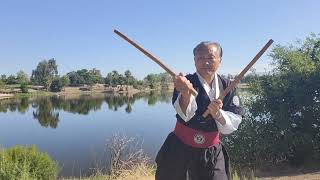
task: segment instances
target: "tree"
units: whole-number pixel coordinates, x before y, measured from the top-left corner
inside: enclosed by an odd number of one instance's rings
[[[7,84],[12,85],[13,84],[17,84],[17,80],[15,76],[14,75],[10,75],[7,79],[6,82]]]
[[[173,81],[172,76],[168,73],[160,73],[159,76],[160,76],[160,80],[162,87],[168,87],[170,83],[171,84]]]
[[[68,86],[70,84],[70,80],[68,76],[66,75],[65,75],[61,77],[61,79],[63,86]]]
[[[28,74],[23,71],[19,71],[17,74],[17,78],[16,78],[18,83],[21,84],[28,84],[29,82],[29,78]]]
[[[48,60],[44,60],[39,63],[38,64],[35,70],[32,71],[31,81],[35,84],[44,86],[47,90],[50,88],[52,82],[57,75],[58,73],[56,61],[55,59],[52,59]]]
[[[4,74],[2,74],[1,77],[1,81],[5,83],[7,82],[7,76]]]
[[[28,89],[28,84],[24,82],[23,81],[20,85],[20,90],[21,88],[22,93],[28,93],[29,92]]]
[[[131,72],[128,70],[126,70],[124,74],[126,79],[126,85],[133,85],[134,81],[135,81],[134,77],[133,77]]]
[[[92,84],[103,83],[103,78],[101,74],[101,71],[97,69],[94,68],[88,72],[89,78],[88,76],[89,82],[90,82],[94,83]]]
[[[113,84],[113,76],[111,72],[110,73],[109,72],[104,80],[105,84],[109,85],[107,86],[112,86]]]
[[[160,79],[158,75],[156,74],[148,74],[145,78],[145,80],[148,85],[151,89],[156,88],[160,83]]]
[[[63,88],[69,84],[69,77],[66,75],[62,76],[64,77],[56,77],[54,78],[50,87],[50,90],[54,92],[60,92]]]
[[[103,78],[101,74],[100,70],[98,70],[94,68],[95,69],[90,70],[84,69],[79,70],[75,72],[75,71],[70,72],[66,75],[68,76],[70,80],[70,84],[74,86],[85,85],[91,85],[99,83],[103,83]]]
[[[319,162],[320,158],[320,91],[320,48],[319,50],[320,40],[319,36],[313,34],[302,42],[296,45],[285,46],[277,45],[272,51],[270,55],[273,60],[274,69],[272,73],[258,77],[250,84],[252,89],[253,97],[248,105],[249,112],[243,122],[240,128],[232,136],[225,139],[226,143],[234,154],[234,158],[236,162],[244,161],[255,165],[270,162],[271,164],[285,162],[295,165],[301,165],[311,162]]]
[[[70,85],[74,86],[78,86],[84,84],[85,82],[84,78],[78,73],[74,71],[67,73],[68,78],[69,76],[70,83],[69,81]]]
[[[5,86],[5,82],[3,82],[0,78],[0,88],[3,88]]]

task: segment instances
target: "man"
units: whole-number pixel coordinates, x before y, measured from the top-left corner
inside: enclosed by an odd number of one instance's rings
[[[231,83],[217,74],[222,58],[222,49],[218,43],[214,42],[201,42],[193,50],[196,73],[184,76],[181,73],[176,77],[174,82],[175,88],[172,101],[177,113],[177,120],[174,132],[170,133],[161,148],[156,158],[157,167],[156,176],[156,180],[230,180],[229,158],[225,149],[220,142],[219,134],[229,134],[236,130],[241,122],[243,110],[240,105],[239,99],[234,90],[229,93],[223,100],[218,99],[219,93],[225,89]],[[198,93],[196,97],[191,94],[190,87],[196,89]],[[203,118],[202,115],[208,109],[210,114],[207,118]]]

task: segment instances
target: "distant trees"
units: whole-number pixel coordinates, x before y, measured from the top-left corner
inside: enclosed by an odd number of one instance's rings
[[[54,78],[50,87],[50,91],[55,92],[60,92],[63,88],[64,87],[68,85],[69,85],[70,81],[68,76],[67,75],[63,75],[65,76],[59,77]]]
[[[173,80],[170,74],[166,73],[161,73],[157,74],[148,74],[144,79],[144,80],[148,86],[152,89],[158,87],[167,87],[168,85],[169,84],[173,82]]]
[[[16,75],[9,75],[8,77],[4,74],[0,76],[0,85],[13,85],[20,84],[21,88],[23,92],[27,92],[28,86],[30,84],[43,86],[46,90],[56,92],[63,90],[63,87],[70,85],[71,86],[80,86],[87,85],[91,86],[95,84],[105,84],[109,86],[126,85],[130,85],[137,89],[151,88],[152,89],[164,87],[168,87],[172,82],[172,77],[167,73],[152,74],[148,74],[143,80],[139,80],[135,78],[132,74],[130,70],[126,70],[123,74],[115,70],[108,73],[106,77],[103,77],[100,70],[94,68],[90,70],[86,69],[76,70],[78,71],[72,71],[61,77],[58,73],[58,66],[55,59],[51,57],[51,59],[42,61],[38,63],[36,67],[32,72],[30,79],[28,74],[23,71],[19,71]]]
[[[22,84],[28,84],[29,82],[29,78],[28,74],[23,71],[19,71],[17,74],[17,75],[16,79],[17,83]]]
[[[5,82],[3,82],[0,78],[0,88],[3,88],[5,86]]]
[[[134,79],[133,76],[132,76],[130,71],[128,69],[125,73],[125,75],[117,73],[119,72],[115,70],[107,74],[106,78],[105,79],[105,84],[110,85],[108,86],[124,85],[126,85],[124,84],[129,85],[129,84],[130,79],[133,83]]]
[[[153,89],[158,86],[160,86],[160,77],[156,74],[148,74],[144,79],[147,85],[152,89]]]
[[[67,75],[70,81],[70,85],[74,86],[87,85],[91,85],[99,83],[103,83],[103,78],[101,74],[100,70],[98,70],[94,68],[95,69],[90,70],[84,69],[76,71],[74,71],[67,73]]]
[[[44,86],[48,91],[53,81],[57,76],[58,74],[57,63],[56,65],[56,60],[52,58],[53,59],[45,60],[41,61],[37,66],[35,70],[32,71],[31,81],[36,85],[40,85]]]
[[[6,84],[10,85],[15,84],[17,84],[17,81],[15,76],[13,75],[9,75],[11,76],[8,76],[6,80]]]

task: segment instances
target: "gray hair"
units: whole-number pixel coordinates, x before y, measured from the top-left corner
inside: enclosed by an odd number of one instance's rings
[[[222,58],[223,52],[222,48],[219,43],[210,41],[204,41],[200,43],[193,49],[193,54],[195,57],[195,53],[196,54],[198,50],[205,48],[209,46],[213,46],[212,45],[217,47],[219,51],[220,57],[221,58]]]

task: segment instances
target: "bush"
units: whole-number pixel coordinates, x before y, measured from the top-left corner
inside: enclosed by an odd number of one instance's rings
[[[20,88],[22,92],[23,93],[28,93],[28,84],[26,83],[22,83],[20,84]]]
[[[19,179],[27,180],[35,180],[39,179],[44,180],[42,179],[50,180],[56,179],[58,174],[58,165],[56,161],[52,160],[48,154],[40,151],[34,146],[28,147],[16,146],[9,149],[0,149],[0,180],[21,180]]]

